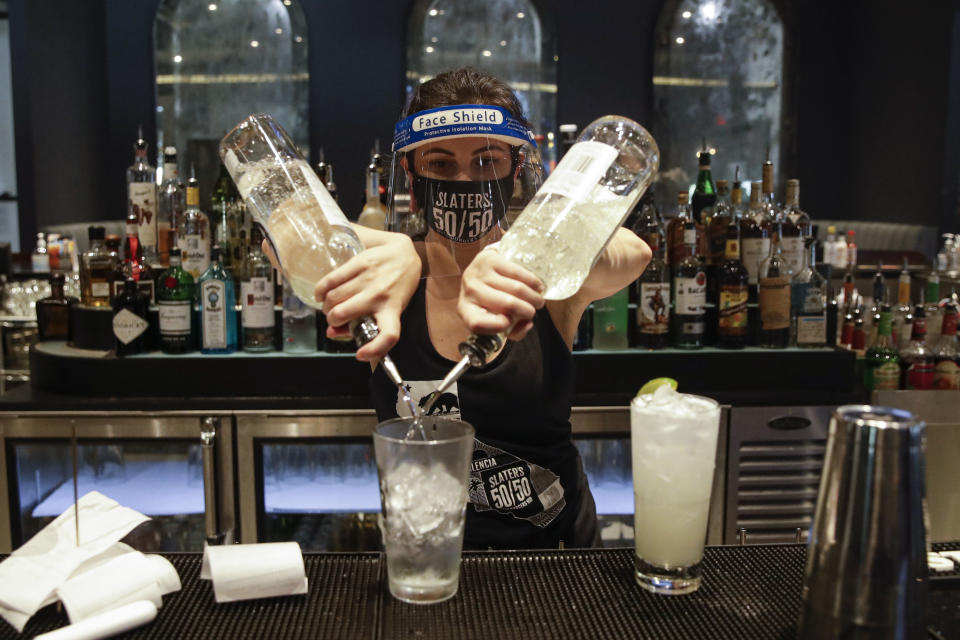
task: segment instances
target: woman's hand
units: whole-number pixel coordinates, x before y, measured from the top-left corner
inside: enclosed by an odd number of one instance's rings
[[[477,254],[463,273],[457,311],[472,333],[498,333],[509,329],[508,338],[519,341],[532,327],[534,315],[544,304],[543,285],[536,276],[524,268],[508,260],[492,249],[486,249]]]
[[[421,273],[421,261],[410,238],[404,234],[371,230],[354,225],[355,230],[366,248],[343,265],[328,274],[317,283],[314,291],[316,300],[322,303],[328,324],[327,336],[332,338],[349,334],[348,323],[367,315],[372,315],[379,327],[379,336],[357,350],[356,358],[362,361],[375,361],[384,356],[397,342],[400,332],[400,316],[416,289]]]

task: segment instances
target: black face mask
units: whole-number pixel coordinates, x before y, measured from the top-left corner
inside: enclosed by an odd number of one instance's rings
[[[497,223],[504,218],[513,193],[514,183],[513,176],[491,181],[452,181],[432,179],[414,175],[413,191],[416,202],[421,206],[428,226],[444,237],[455,242],[464,243],[474,242],[484,236]]]

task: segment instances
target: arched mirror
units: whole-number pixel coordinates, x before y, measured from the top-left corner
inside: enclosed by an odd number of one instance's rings
[[[740,180],[760,179],[761,165],[768,157],[779,167],[784,28],[777,11],[769,0],[668,0],[657,22],[654,67],[654,133],[662,152],[660,183],[665,185],[657,191],[658,202],[668,210],[676,208],[675,193],[691,186],[696,179],[697,153],[703,144],[712,154],[713,177],[734,180],[735,168],[740,165]]]
[[[218,160],[215,147],[225,133],[252,112],[269,112],[279,121],[305,153],[308,148],[308,86],[306,21],[298,0],[161,0],[154,23],[154,34],[157,104],[157,136],[159,151],[166,145],[174,145],[178,150],[181,173],[195,163],[201,183],[201,202],[207,202],[206,195],[217,175]]]
[[[407,87],[408,93],[416,86],[443,71],[462,66],[471,66],[492,74],[509,84],[517,94],[536,133],[546,133],[556,129],[556,60],[549,46],[551,40],[533,3],[528,0],[418,0],[414,5],[408,27],[408,52]]]

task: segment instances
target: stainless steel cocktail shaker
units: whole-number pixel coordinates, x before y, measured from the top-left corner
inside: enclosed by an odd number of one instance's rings
[[[923,638],[925,633],[927,610],[927,553],[924,462],[925,424],[903,410],[858,405],[839,407],[831,420],[825,461],[808,551],[799,634],[802,639],[857,638]]]

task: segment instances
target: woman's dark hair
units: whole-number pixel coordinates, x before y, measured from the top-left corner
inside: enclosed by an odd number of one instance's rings
[[[505,83],[489,74],[470,67],[462,67],[444,72],[418,86],[414,91],[406,110],[405,116],[434,108],[464,104],[482,104],[496,106],[506,109],[511,115],[529,129],[529,123],[524,115],[522,106],[511,88]]]

